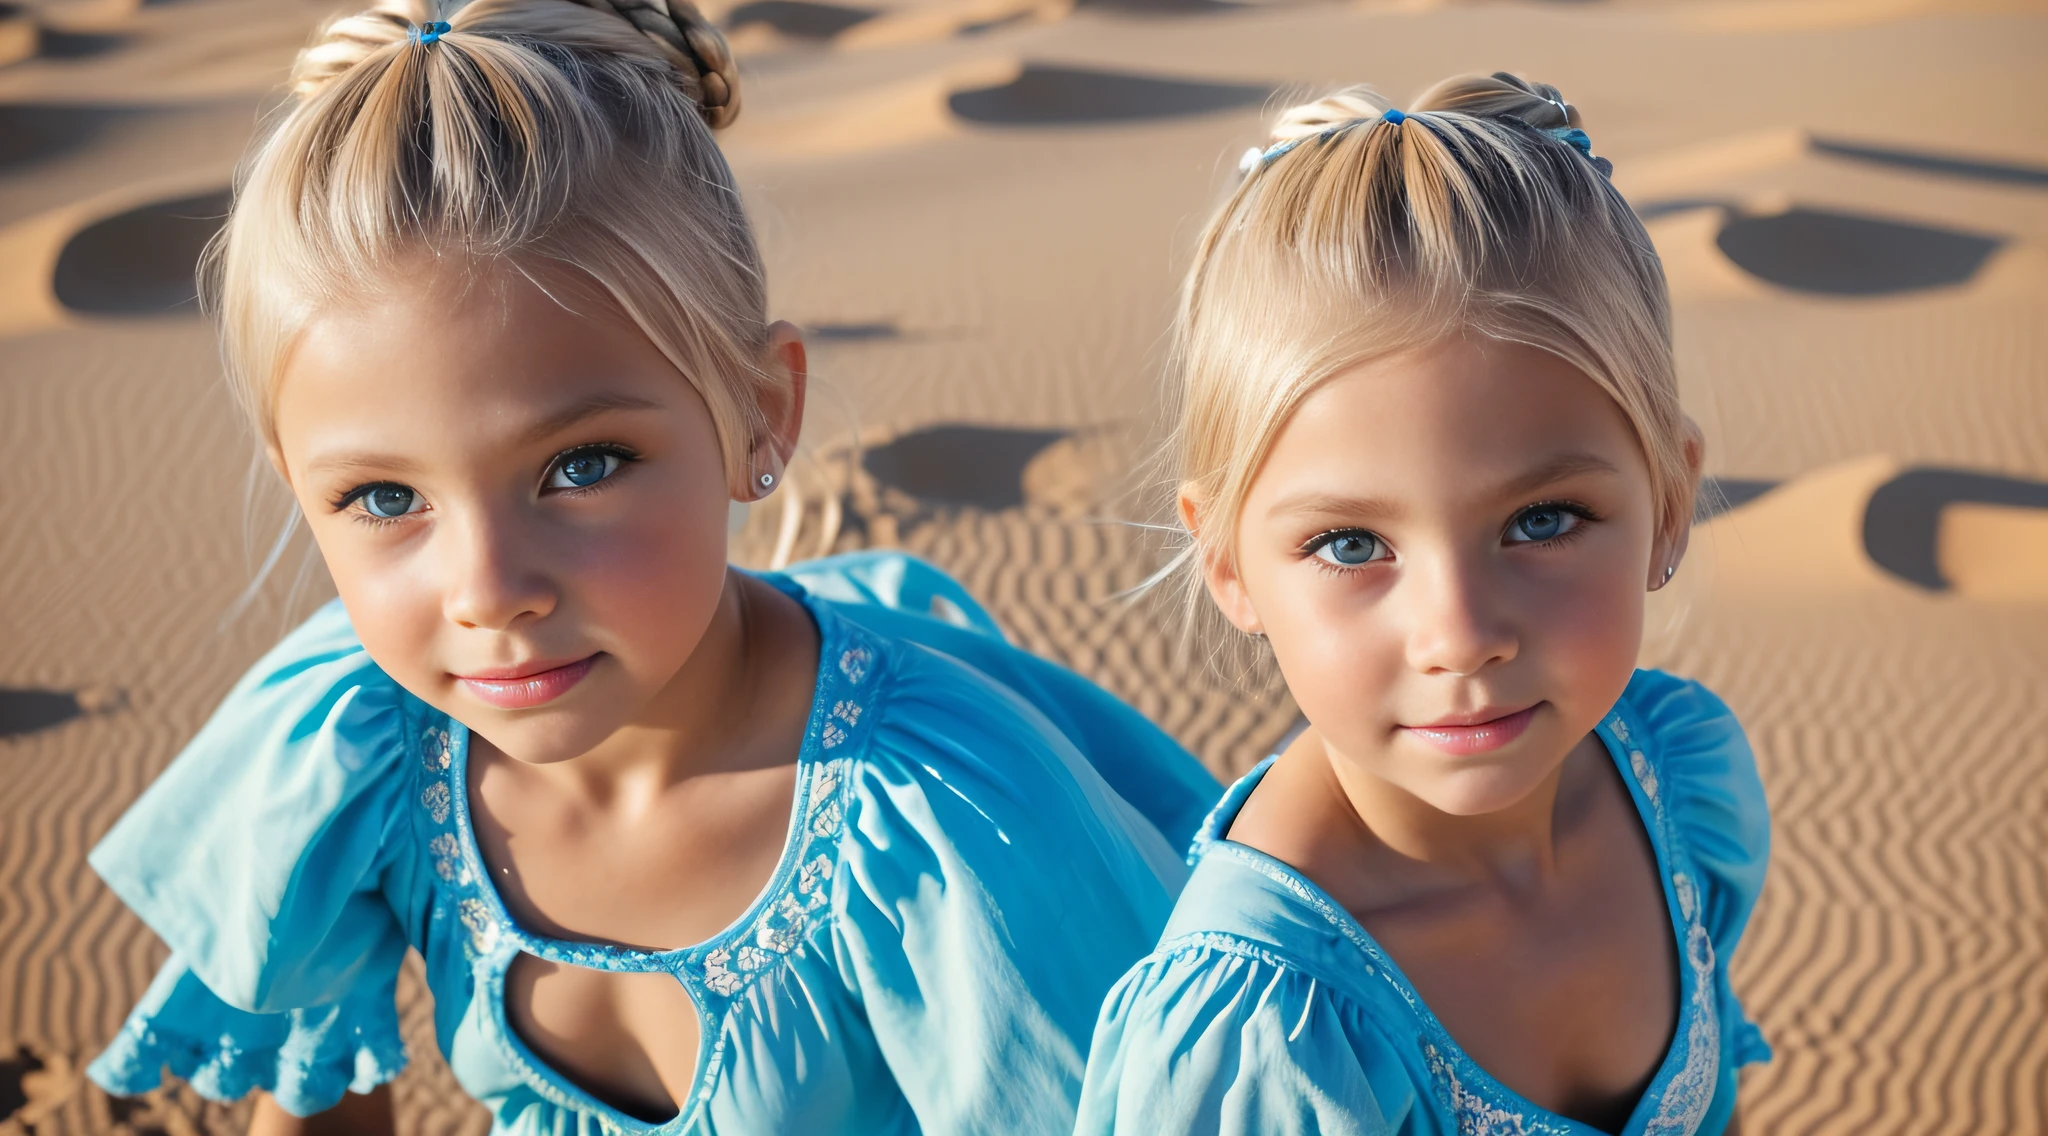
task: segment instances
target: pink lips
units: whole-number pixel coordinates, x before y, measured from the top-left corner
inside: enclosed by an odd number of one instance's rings
[[[1468,755],[1486,753],[1503,747],[1523,734],[1539,706],[1532,706],[1523,710],[1503,716],[1468,724],[1446,723],[1424,726],[1403,726],[1406,732],[1444,752],[1455,755]]]
[[[599,655],[594,654],[578,661],[538,671],[458,676],[459,681],[481,700],[497,708],[512,710],[536,707],[554,700],[572,688],[588,674]]]

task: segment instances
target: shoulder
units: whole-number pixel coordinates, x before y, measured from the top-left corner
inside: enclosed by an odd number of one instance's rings
[[[1713,920],[1730,936],[1738,932],[1762,887],[1770,846],[1769,809],[1755,757],[1740,721],[1721,698],[1697,681],[1646,668],[1636,674],[1607,726],[1625,748],[1638,780],[1666,814],[1673,829],[1712,887],[1720,891]]]
[[[1228,932],[1202,931],[1172,937],[1128,972],[1106,998],[1092,1043],[1077,1131],[1093,1133],[1372,1133],[1392,1132],[1417,1102],[1416,1082],[1403,1055],[1397,1023],[1352,983],[1328,981],[1324,969],[1271,942]]]
[[[411,698],[368,658],[337,601],[322,609],[257,662],[233,688],[203,728],[98,844],[88,859],[97,873],[229,1003],[249,1007],[323,1000],[335,975],[348,970],[385,934],[381,921],[353,919],[345,935],[334,928],[406,843],[406,790],[415,779],[392,775],[415,753],[430,762],[448,756],[444,747],[417,744]]]

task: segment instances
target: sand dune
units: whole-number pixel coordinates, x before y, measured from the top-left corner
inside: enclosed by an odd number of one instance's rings
[[[1205,0],[757,0],[721,7],[747,71],[747,110],[729,144],[764,239],[776,312],[811,329],[817,385],[805,454],[784,493],[744,514],[735,556],[749,565],[855,547],[903,546],[959,574],[1021,644],[1073,665],[1158,719],[1225,776],[1249,766],[1298,720],[1290,701],[1183,638],[1170,605],[1127,595],[1161,563],[1142,463],[1157,441],[1159,340],[1194,229],[1279,98],[1365,78],[1398,99],[1455,70],[1513,67],[1563,86],[1648,222],[1672,280],[1684,400],[1705,429],[1720,492],[1703,502],[1691,558],[1653,605],[1646,661],[1700,676],[1729,698],[1750,729],[1776,809],[1774,873],[1734,978],[1779,1055],[1744,1088],[1750,1130],[1771,1133],[2032,1133],[2048,1118],[2048,847],[2048,729],[2038,692],[2048,675],[2048,141],[2047,9],[2015,0],[1613,0],[1590,4],[1382,2],[1240,6]],[[245,665],[329,590],[298,544],[249,606],[231,615],[271,542],[282,500],[256,475],[183,281],[236,157],[324,4],[247,0],[52,0],[37,6],[36,54],[16,61],[26,22],[0,11],[0,453],[0,932],[0,1134],[237,1132],[248,1111],[207,1105],[178,1085],[134,1102],[109,1100],[78,1076],[152,975],[163,949],[89,874],[83,853],[193,731]],[[395,1086],[404,1132],[436,1135],[487,1130],[437,1058],[415,969],[400,994],[414,1066]]]

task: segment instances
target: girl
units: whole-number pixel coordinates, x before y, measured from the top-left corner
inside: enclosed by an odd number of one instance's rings
[[[726,567],[727,503],[772,493],[795,444],[805,397],[805,350],[791,326],[765,320],[760,263],[728,169],[710,136],[738,107],[734,68],[715,32],[678,0],[478,0],[446,18],[385,8],[334,23],[297,61],[296,102],[247,167],[210,282],[238,395],[320,547],[340,595],[256,665],[185,752],[96,849],[92,864],[175,952],[93,1074],[114,1093],[148,1091],[168,1069],[220,1100],[267,1090],[257,1129],[275,1133],[391,1078],[402,1064],[393,986],[408,946],[423,955],[439,1045],[505,1133],[1069,1133],[1089,1029],[1109,984],[1155,940],[1183,871],[1167,843],[1189,835],[1215,783],[1158,731],[1077,677],[1008,649],[971,597],[924,565],[882,555],[757,578]],[[359,1101],[323,1120],[335,1131],[390,1129],[388,1104]],[[1082,754],[1132,793],[1120,798]]]
[[[1310,727],[1230,789],[1197,838],[1193,873],[1158,948],[1116,986],[1099,1021],[1081,1106],[1081,1133],[1698,1133],[1732,1126],[1738,1066],[1769,1056],[1727,984],[1727,966],[1763,881],[1768,839],[1764,796],[1742,731],[1720,701],[1694,682],[1635,668],[1648,591],[1670,580],[1684,551],[1701,461],[1701,439],[1678,405],[1662,269],[1647,237],[1557,91],[1502,74],[1443,82],[1404,114],[1357,87],[1289,112],[1204,236],[1180,312],[1180,507],[1202,583],[1227,622],[1267,643]]]

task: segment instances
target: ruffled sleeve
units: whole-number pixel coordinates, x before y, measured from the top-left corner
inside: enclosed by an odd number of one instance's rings
[[[1413,1081],[1359,1004],[1338,989],[1278,957],[1228,935],[1196,935],[1135,967],[1108,996],[1095,1034],[1075,1136],[1392,1136],[1414,1107]]]
[[[255,1087],[270,1090],[291,1111],[306,1115],[332,1106],[348,1087],[364,1092],[403,1067],[393,995],[407,941],[383,886],[410,846],[403,796],[415,780],[407,762],[405,695],[363,652],[338,602],[324,608],[258,663],[233,690],[203,729],[95,848],[89,862],[116,894],[171,946],[174,955],[91,1074],[111,1092],[130,1093],[156,1088],[165,1067],[218,1099],[235,1099]]]
[[[887,637],[918,643],[959,659],[1024,698],[1067,737],[1117,795],[1153,825],[1175,850],[1185,850],[1223,786],[1186,751],[1140,713],[1078,674],[1010,645],[991,616],[962,586],[926,562],[895,552],[863,552],[795,565],[786,574],[814,595],[838,602],[843,615]]]
[[[1699,876],[1702,920],[1715,949],[1726,1038],[1736,1066],[1770,1060],[1771,1051],[1758,1028],[1748,1020],[1727,982],[1727,970],[1764,884],[1770,849],[1769,813],[1755,758],[1740,723],[1722,700],[1700,683],[1655,671],[1643,671],[1628,694],[1636,715],[1653,734],[1656,759],[1673,821]]]
[[[876,729],[861,759],[851,768],[841,866],[834,878],[834,949],[840,974],[861,1006],[920,1131],[935,1136],[975,1133],[1068,1136],[1088,1041],[1103,996],[1120,974],[1155,942],[1185,871],[1157,833],[1122,807],[1040,712],[1006,688],[948,657],[912,644],[891,645]]]

